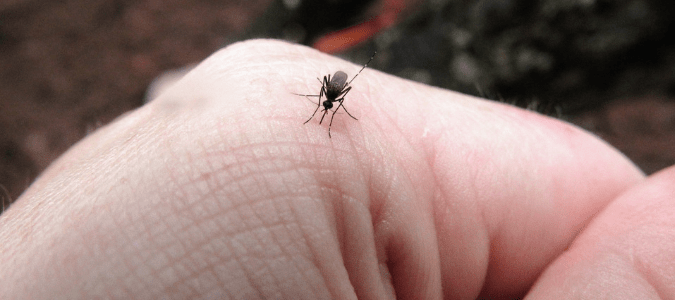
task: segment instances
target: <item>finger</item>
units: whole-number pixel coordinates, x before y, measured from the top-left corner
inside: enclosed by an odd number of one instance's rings
[[[565,253],[551,265],[541,277],[529,295],[528,299],[671,299],[675,297],[675,288],[673,284],[675,276],[675,203],[675,167],[671,167],[652,176],[645,182],[621,195],[590,224]]]
[[[434,159],[434,176],[440,188],[434,202],[435,219],[441,257],[445,294],[447,298],[475,298],[479,294],[485,298],[519,298],[525,293],[538,275],[553,259],[562,253],[580,230],[608,203],[621,192],[642,179],[640,172],[620,154],[596,138],[572,126],[528,112],[506,107],[486,107],[489,113],[480,114],[470,110],[454,110],[444,112],[453,119],[444,121],[448,128],[462,128],[461,124],[471,124],[472,137],[462,137],[463,132],[442,132],[429,129],[430,139],[437,142],[431,146]]]

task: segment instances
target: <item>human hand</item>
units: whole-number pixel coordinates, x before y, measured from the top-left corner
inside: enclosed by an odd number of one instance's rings
[[[252,41],[236,44],[214,54],[157,99],[87,137],[57,160],[0,219],[0,299],[80,298],[151,298],[322,299],[430,299],[505,298],[522,296],[534,286],[533,296],[564,295],[608,278],[608,272],[594,272],[594,266],[625,262],[620,259],[609,261],[597,253],[621,253],[611,242],[641,241],[645,248],[666,252],[630,252],[638,258],[648,256],[639,269],[625,269],[616,277],[644,279],[605,290],[599,285],[580,296],[619,295],[652,284],[667,283],[675,274],[667,242],[639,231],[625,239],[620,233],[645,223],[662,235],[672,234],[674,225],[663,213],[672,211],[673,203],[641,199],[673,194],[663,182],[675,180],[674,169],[641,184],[614,201],[621,193],[643,181],[643,175],[626,158],[600,140],[568,124],[516,108],[410,82],[369,69],[361,73],[343,104],[358,121],[337,113],[329,139],[326,120],[319,126],[317,118],[303,125],[316,106],[292,93],[315,94],[321,88],[315,78],[343,69],[351,78],[360,67],[300,46],[274,41]],[[651,219],[652,214],[627,215],[638,199],[664,218]],[[665,191],[641,196],[641,192],[656,184]],[[659,292],[672,295],[672,288],[662,284]]]

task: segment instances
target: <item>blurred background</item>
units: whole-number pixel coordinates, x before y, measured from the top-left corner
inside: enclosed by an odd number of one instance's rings
[[[143,104],[150,85],[161,74],[199,62],[218,49],[236,41],[258,37],[282,39],[307,45],[361,64],[366,62],[375,49],[379,52],[369,67],[412,80],[523,107],[566,120],[593,132],[622,151],[649,174],[675,163],[675,2],[668,0],[371,0],[282,0],[63,0],[59,1],[3,0],[0,4],[0,197],[5,207],[18,196],[51,162],[85,135],[122,114]]]

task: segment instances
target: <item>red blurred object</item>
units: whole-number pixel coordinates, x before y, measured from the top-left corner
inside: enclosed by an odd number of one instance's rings
[[[326,53],[337,53],[343,51],[369,39],[381,30],[391,27],[403,16],[403,12],[412,8],[417,1],[415,0],[384,0],[383,7],[380,11],[380,14],[363,23],[340,30],[336,31],[318,39],[311,47]]]

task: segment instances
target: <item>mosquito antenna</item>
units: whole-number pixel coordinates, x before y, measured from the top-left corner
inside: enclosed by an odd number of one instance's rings
[[[372,55],[369,60],[355,76],[345,86],[349,86],[354,79],[363,71],[372,60],[376,54],[377,52],[376,50]]]

